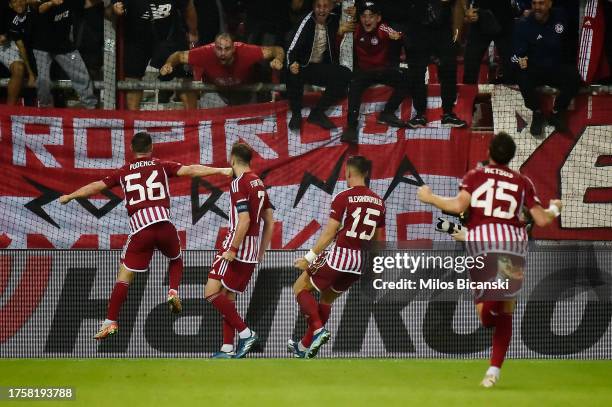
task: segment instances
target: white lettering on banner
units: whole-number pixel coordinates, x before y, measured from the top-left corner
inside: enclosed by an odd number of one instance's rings
[[[175,142],[185,141],[185,124],[181,121],[162,121],[140,120],[134,120],[134,133],[143,132],[148,132],[151,136],[154,143]],[[161,128],[171,128],[167,131],[162,131],[154,130]]]
[[[56,117],[26,116],[11,115],[11,121],[13,148],[13,165],[26,166],[26,152],[28,149],[33,152],[38,159],[45,167],[56,168],[62,167],[52,154],[46,149],[45,145],[63,145],[63,138],[62,117]],[[49,133],[38,133],[26,134],[26,126],[29,124],[36,124],[49,126]]]
[[[213,151],[212,128],[212,122],[213,121],[209,120],[199,122],[198,127],[199,153],[200,151],[199,157],[200,155],[199,162],[202,164],[211,164],[214,162]]]
[[[263,117],[263,122],[253,123],[241,124],[242,121],[250,121],[257,118],[251,117],[227,119],[225,123],[226,157],[229,156],[233,143],[242,140],[249,144],[253,150],[257,152],[263,159],[270,160],[279,158],[278,153],[271,148],[268,144],[259,137],[260,134],[277,134],[277,123],[276,116],[271,115]]]
[[[612,126],[587,126],[567,158],[561,170],[561,196],[564,206],[561,216],[561,225],[565,228],[607,228],[612,227],[612,202],[602,203],[584,203],[587,190],[591,188],[612,188],[612,166],[605,166],[597,167],[595,163],[600,155],[612,155],[612,144],[608,138],[612,131]],[[589,176],[576,176],[576,174],[584,174]]]
[[[74,136],[74,152],[75,168],[115,169],[122,166],[125,161],[125,144],[124,121],[120,119],[84,118],[76,118],[73,120]],[[110,130],[111,146],[111,150],[112,156],[108,158],[90,158],[87,153],[88,149],[88,128],[101,128]]]

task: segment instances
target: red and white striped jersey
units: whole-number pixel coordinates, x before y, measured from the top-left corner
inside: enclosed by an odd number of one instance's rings
[[[364,242],[369,241],[373,238],[376,230],[385,226],[385,206],[383,200],[366,186],[357,186],[338,193],[332,200],[330,217],[342,223],[335,240],[327,255],[327,263],[330,267],[339,271],[360,274],[362,265],[362,247]]]
[[[130,220],[130,233],[134,234],[152,224],[164,221],[170,221],[170,193],[167,178],[176,176],[182,164],[176,162],[164,161],[150,157],[136,159],[118,169],[102,180],[109,189],[121,185],[125,198],[125,204]]]
[[[467,226],[468,230],[466,240],[470,254],[475,256],[484,253],[508,253],[522,256],[526,255],[528,237],[525,228],[524,222],[519,217],[524,208],[530,209],[536,205],[541,205],[533,184],[529,178],[505,166],[497,165],[488,165],[468,172],[461,182],[460,188],[468,192],[471,196]]]
[[[526,257],[528,246],[528,236],[525,227],[498,223],[489,223],[487,224],[482,224],[468,230],[466,237],[466,243],[469,254],[475,257],[487,253],[506,253]]]
[[[248,211],[250,220],[250,224],[245,237],[237,251],[236,259],[246,263],[257,263],[258,259],[260,234],[260,226],[263,212],[267,209],[273,208],[271,204],[263,183],[259,177],[254,173],[249,171],[232,181],[230,189],[230,196],[229,227],[228,232],[222,244],[222,249],[225,251],[229,249],[233,241],[238,223],[239,213]]]

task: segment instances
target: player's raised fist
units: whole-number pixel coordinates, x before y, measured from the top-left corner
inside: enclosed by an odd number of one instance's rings
[[[60,204],[64,205],[72,200],[69,195],[61,195],[59,199]]]
[[[63,0],[51,0],[51,3],[56,6],[58,6],[62,4],[63,4]]]
[[[427,185],[423,185],[417,189],[417,197],[421,202],[425,203],[429,203],[431,198],[432,194],[431,188]]]
[[[296,259],[294,263],[294,267],[303,271],[306,270],[309,265],[308,261],[304,258],[302,257],[297,259]]]
[[[221,174],[230,177],[234,176],[233,175],[233,169],[230,167],[222,169]]]

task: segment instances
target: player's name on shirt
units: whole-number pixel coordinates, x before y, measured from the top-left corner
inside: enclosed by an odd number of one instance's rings
[[[512,173],[499,168],[484,167],[484,173],[487,174],[494,174],[502,176],[509,178],[514,178],[514,174],[512,174]]]
[[[130,164],[130,170],[134,170],[143,167],[150,166],[154,166],[157,164],[153,161],[139,161]]]
[[[351,203],[371,203],[377,205],[381,205],[382,207],[383,203],[382,200],[379,198],[367,195],[359,195],[357,196],[349,196],[348,198],[348,202]]]
[[[249,182],[250,186],[254,188],[260,186],[265,188],[265,187],[262,180],[260,179],[256,179]]]

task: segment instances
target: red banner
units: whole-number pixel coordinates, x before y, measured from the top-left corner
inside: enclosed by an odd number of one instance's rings
[[[226,166],[230,145],[239,140],[249,143],[255,151],[254,168],[263,178],[275,206],[278,223],[273,245],[276,249],[305,247],[312,243],[320,226],[326,222],[331,195],[346,187],[343,177],[343,163],[348,155],[362,154],[373,160],[372,188],[386,199],[388,208],[387,240],[448,239],[433,230],[433,223],[440,213],[415,201],[416,186],[425,181],[438,193],[450,195],[456,192],[457,182],[475,162],[486,158],[487,134],[440,127],[441,100],[437,95],[429,96],[429,127],[417,130],[395,129],[376,123],[376,114],[381,110],[388,95],[388,88],[374,88],[364,98],[359,147],[350,147],[339,142],[341,129],[346,120],[346,104],[335,106],[327,112],[339,129],[326,131],[305,122],[301,132],[288,132],[287,123],[290,115],[284,102],[206,110],[139,112],[12,108],[0,108],[0,167],[5,179],[0,185],[0,247],[119,248],[128,232],[126,214],[121,204],[122,194],[117,190],[61,207],[57,201],[58,196],[88,182],[100,179],[130,159],[129,140],[135,132],[146,130],[154,136],[154,156],[181,162]],[[557,228],[537,236],[548,238],[611,239],[609,182],[606,186],[608,144],[594,142],[592,126],[604,126],[609,97],[580,98],[572,115],[572,126],[576,139],[553,134],[537,146],[518,124],[521,109],[515,102],[516,92],[500,87],[494,97],[495,130],[505,130],[516,136],[519,147],[517,162],[534,180],[543,200],[558,196],[570,201],[569,212],[578,219],[560,221],[573,226]],[[228,201],[227,182],[218,177],[199,181],[180,179],[171,182],[173,219],[183,234],[186,248],[211,249],[225,228]],[[462,117],[471,117],[475,88],[461,89],[456,111]],[[587,215],[596,219],[581,221],[580,205],[570,203],[581,201],[580,190],[583,186]],[[586,162],[584,148],[605,157],[596,163]],[[583,182],[582,186],[560,184],[560,172],[572,171],[565,179]],[[408,99],[398,112],[405,121],[411,116],[411,104]],[[573,196],[566,195],[571,186]]]

